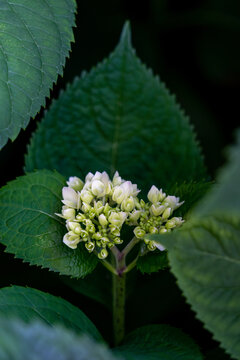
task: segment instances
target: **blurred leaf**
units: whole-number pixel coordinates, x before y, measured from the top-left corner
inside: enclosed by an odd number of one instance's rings
[[[87,274],[93,271],[98,261],[95,255],[87,252],[84,247],[80,246],[75,250],[68,248],[62,241],[63,237],[66,232],[65,224],[54,214],[61,211],[61,195],[62,187],[66,184],[64,179],[59,173],[42,170],[19,178],[11,182],[0,190],[0,210],[1,214],[0,223],[0,242],[6,246],[6,251],[15,254],[16,256],[33,265],[40,265],[54,271],[59,272],[64,275],[70,275],[73,277],[83,277]]]
[[[13,140],[16,138],[21,128],[25,128],[28,124],[30,118],[35,116],[41,106],[45,104],[45,99],[49,94],[49,90],[57,79],[58,74],[62,74],[65,60],[69,53],[70,47],[70,43],[74,40],[72,28],[74,25],[74,13],[76,9],[76,4],[74,0],[48,0],[44,1],[38,0],[0,0],[0,38],[1,44],[0,63],[1,67],[0,98],[1,115],[0,128],[0,148],[4,147],[9,137]]]
[[[32,139],[26,158],[26,171],[38,168],[56,169],[66,176],[76,175],[83,177],[86,173],[105,170],[112,175],[117,169],[123,177],[131,179],[144,189],[153,184],[169,187],[177,182],[187,180],[199,180],[205,176],[205,170],[200,150],[189,122],[175,101],[158,77],[153,76],[152,72],[142,65],[131,45],[129,23],[125,24],[119,44],[110,56],[87,74],[83,73],[82,77],[78,78],[61,93],[59,100],[55,101]]]
[[[150,325],[139,328],[127,335],[122,346],[118,347],[115,351],[116,353],[124,356],[125,360],[194,360],[199,360],[203,359],[198,347],[191,338],[178,329],[167,325]]]
[[[62,326],[57,326],[51,327],[39,321],[35,321],[30,324],[26,324],[16,319],[11,319],[7,321],[0,319],[0,356],[1,360],[64,360],[116,360],[117,358],[111,354],[109,350],[102,344],[97,343],[92,339],[84,335],[80,337]]]
[[[231,162],[221,173],[218,179],[219,184],[209,193],[193,212],[190,220],[179,230],[158,238],[155,235],[155,240],[160,242],[169,249],[169,258],[173,273],[177,277],[179,285],[197,314],[198,318],[202,320],[207,328],[214,334],[214,338],[218,340],[228,353],[236,359],[240,359],[240,322],[239,318],[240,308],[240,281],[239,276],[240,254],[240,155],[240,143],[230,152]]]
[[[81,310],[72,305],[68,302],[62,299],[35,289],[16,286],[11,287],[7,287],[0,290],[0,314],[1,318],[7,318],[7,319],[15,317],[20,319],[28,323],[34,319],[39,319],[43,320],[50,325],[61,324],[69,328],[78,333],[87,333],[97,340],[101,340],[102,337],[94,325]]]

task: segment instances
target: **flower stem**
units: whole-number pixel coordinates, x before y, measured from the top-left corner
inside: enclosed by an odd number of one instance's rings
[[[115,346],[119,345],[123,339],[124,338],[125,330],[125,294],[126,280],[126,276],[123,272],[122,274],[116,275],[113,274],[112,278],[113,280],[113,288],[112,286],[113,294],[113,324],[114,338],[114,342]]]

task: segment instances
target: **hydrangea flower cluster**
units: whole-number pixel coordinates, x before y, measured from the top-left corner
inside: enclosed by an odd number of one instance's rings
[[[68,232],[64,236],[63,241],[69,248],[76,249],[79,242],[84,242],[86,249],[90,252],[96,250],[99,258],[104,260],[108,255],[108,249],[123,242],[121,238],[121,229],[124,223],[130,226],[134,226],[133,232],[136,238],[143,240],[151,251],[156,249],[156,242],[143,239],[149,233],[154,234],[168,232],[182,224],[183,220],[179,217],[171,217],[173,211],[179,207],[184,202],[179,202],[179,198],[172,196],[168,196],[153,185],[148,193],[148,204],[138,198],[139,189],[131,181],[127,181],[121,178],[117,171],[111,181],[106,172],[97,172],[94,174],[88,173],[84,182],[77,177],[70,177],[67,183],[68,186],[62,189],[63,202],[62,213],[57,215],[65,219]]]

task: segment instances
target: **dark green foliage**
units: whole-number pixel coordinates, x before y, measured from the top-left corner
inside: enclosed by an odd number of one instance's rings
[[[149,325],[137,329],[128,335],[126,337],[122,346],[116,349],[116,353],[122,355],[127,360],[198,360],[202,360],[203,358],[196,344],[188,336],[178,329],[167,325]]]
[[[0,322],[0,356],[1,360],[85,360],[118,360],[104,345],[96,342],[91,338],[85,335],[80,337],[67,329],[59,325],[51,327],[38,320],[30,323],[32,324],[26,324],[16,319],[5,320],[1,319]]]
[[[155,251],[147,253],[146,255],[142,256],[140,256],[137,262],[137,268],[143,273],[150,273],[165,269],[169,266],[168,262],[167,253],[166,251],[160,252],[160,251],[156,249]]]
[[[105,170],[112,175],[116,169],[122,176],[135,182],[146,192],[152,184],[169,187],[176,183],[180,183],[185,180],[199,180],[205,176],[205,171],[199,147],[195,139],[195,135],[189,122],[159,78],[154,76],[137,58],[131,45],[129,24],[125,24],[119,44],[109,57],[88,73],[84,73],[81,78],[76,78],[72,85],[68,86],[65,92],[61,93],[59,100],[55,101],[33,137],[26,158],[26,171],[43,168],[56,169],[66,176],[76,175],[82,177],[89,171],[93,172]]]
[[[49,325],[61,324],[71,329],[77,333],[86,333],[97,340],[101,340],[101,336],[94,325],[83,312],[68,302],[62,299],[46,293],[31,288],[27,288],[16,286],[0,289],[0,317],[10,319],[14,317],[18,318],[28,323],[34,319],[43,320]]]
[[[19,178],[11,182],[0,190],[0,210],[1,214],[0,223],[0,240],[6,247],[6,251],[14,254],[18,257],[31,264],[38,265],[49,268],[51,270],[59,272],[64,275],[69,275],[73,277],[82,277],[91,272],[95,267],[98,261],[95,255],[89,254],[83,246],[79,246],[76,250],[69,249],[62,241],[63,237],[66,232],[65,224],[61,220],[55,213],[61,212],[61,194],[62,188],[65,184],[65,180],[62,176],[55,172],[46,171],[42,170]]]
[[[1,109],[0,132],[0,148],[4,147],[9,137],[13,140],[16,138],[21,128],[25,128],[31,117],[34,117],[39,110],[41,106],[45,104],[45,99],[49,94],[49,90],[57,79],[58,74],[62,74],[65,60],[69,53],[70,47],[70,43],[74,40],[72,29],[74,25],[74,13],[76,9],[76,4],[74,0],[44,0],[26,0],[22,1],[14,0],[0,0],[1,45],[0,60],[1,69],[0,80],[0,105]]]
[[[218,179],[218,183],[199,205],[192,214],[191,220],[179,230],[169,235],[163,236],[158,241],[164,244],[169,250],[169,259],[172,270],[178,280],[179,285],[198,316],[209,330],[214,333],[214,338],[220,341],[223,347],[236,359],[240,359],[240,322],[239,318],[240,308],[240,280],[239,276],[240,256],[240,170],[240,144],[232,150],[230,164],[223,170]]]

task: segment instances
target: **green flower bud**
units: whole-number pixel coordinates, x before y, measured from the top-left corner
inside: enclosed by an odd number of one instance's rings
[[[91,210],[91,206],[87,203],[83,202],[82,208],[81,208],[84,213],[86,213],[90,211]]]
[[[139,210],[134,210],[131,214],[130,212],[129,219],[129,223],[135,224],[137,222],[141,215],[141,211]]]
[[[159,216],[160,215],[164,212],[165,208],[165,206],[161,205],[158,203],[154,204],[152,204],[150,208],[150,213],[155,216]]]
[[[96,214],[98,215],[103,212],[104,208],[104,206],[102,202],[103,201],[96,201],[98,202],[94,202],[94,209]]]
[[[110,231],[112,235],[116,236],[120,236],[120,231],[119,227],[113,226],[115,225],[110,225]]]
[[[156,248],[155,243],[153,241],[149,241],[148,245],[147,243],[147,247],[150,251],[154,251]]]
[[[67,233],[66,233],[63,238],[63,242],[69,247],[73,249],[76,249],[77,248],[77,244],[81,241],[80,237],[71,231]]]
[[[115,244],[122,244],[123,242],[123,240],[119,237],[115,237],[113,240]]]
[[[66,208],[64,206],[62,212],[62,217],[68,220],[69,218],[69,220],[73,220],[75,217],[75,210],[70,208]]]
[[[149,233],[153,234],[157,234],[158,232],[158,228],[157,227],[153,227],[153,226],[149,228]]]
[[[67,221],[67,224],[66,225],[69,231],[73,231],[74,233],[79,235],[81,231],[81,227],[78,222],[71,221]]]
[[[85,246],[88,251],[91,252],[94,250],[95,246],[96,245],[92,242],[90,241],[86,243],[85,242]]]
[[[98,258],[101,259],[105,259],[108,255],[108,251],[106,249],[102,249],[98,254]]]
[[[121,227],[125,220],[126,220],[127,216],[128,215],[124,212],[111,212],[110,217],[109,215],[108,221],[113,225],[118,226],[116,227]]]
[[[162,218],[165,220],[169,218],[171,214],[172,211],[170,207],[169,207],[165,209],[162,215]]]
[[[87,241],[89,237],[89,235],[87,231],[82,229],[80,233],[80,235],[83,240],[83,241]]]
[[[163,193],[162,189],[160,189],[159,192],[159,200],[157,201],[161,202],[165,199],[166,195],[166,193]]]
[[[104,248],[109,242],[109,239],[106,237],[102,237],[101,239],[101,243]]]
[[[80,194],[81,199],[84,203],[89,204],[90,204],[93,199],[93,196],[91,192],[87,190],[82,190]]]
[[[84,222],[82,221],[86,219],[86,216],[84,214],[80,213],[76,215],[76,220],[82,222]]]
[[[166,228],[161,228],[159,231],[160,235],[161,234],[168,232]]]
[[[105,227],[108,223],[108,221],[105,215],[103,214],[101,214],[98,218],[98,220],[101,226]]]
[[[144,237],[145,236],[145,232],[141,227],[137,226],[134,230],[135,231],[133,231],[136,237],[139,238],[139,239]]]
[[[153,185],[149,191],[147,196],[149,201],[154,204],[155,202],[156,204],[159,200],[159,193],[160,193],[156,186]]]
[[[67,180],[67,184],[68,186],[76,191],[81,191],[84,185],[84,182],[79,178],[75,176],[76,177],[70,177],[68,181]]]
[[[94,234],[93,233],[92,238],[99,241],[100,239],[101,241],[102,235],[100,232],[98,232]]]
[[[123,211],[130,212],[134,209],[135,205],[135,203],[133,198],[132,196],[122,201],[121,206],[121,208]]]

